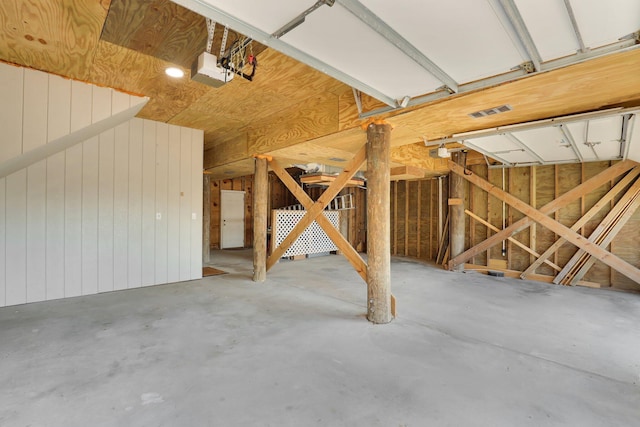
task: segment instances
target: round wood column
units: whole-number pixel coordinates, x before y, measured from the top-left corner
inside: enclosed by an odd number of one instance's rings
[[[255,169],[253,193],[253,269],[254,267],[253,281],[258,282],[264,282],[266,278],[267,244],[267,226],[268,204],[268,162],[266,158],[255,158]]]
[[[449,205],[449,224],[450,260],[464,252],[465,238],[465,209],[464,205],[465,191],[465,182],[464,178],[454,173],[449,173],[450,182]],[[466,164],[466,159],[467,153],[462,151],[452,153],[452,161],[464,168]],[[460,272],[464,270],[464,263],[453,266],[452,270]]]
[[[387,124],[380,124],[370,123],[367,128],[367,251],[368,263],[367,286],[367,317],[369,321],[378,324],[388,323],[392,320],[391,307],[390,272],[390,140],[391,126]]]

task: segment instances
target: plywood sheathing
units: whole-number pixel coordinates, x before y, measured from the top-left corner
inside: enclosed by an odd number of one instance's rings
[[[96,49],[110,4],[110,0],[94,1],[75,0],[55,1],[21,0],[23,1],[4,1],[0,3],[0,59],[5,61],[83,81],[88,80]]]

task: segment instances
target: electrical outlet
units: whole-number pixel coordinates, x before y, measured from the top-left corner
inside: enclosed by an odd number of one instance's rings
[[[197,218],[197,217],[196,213],[192,213],[192,220],[196,220]]]
[[[156,218],[157,220],[161,220],[162,219],[162,215],[159,211],[157,214],[156,212]]]

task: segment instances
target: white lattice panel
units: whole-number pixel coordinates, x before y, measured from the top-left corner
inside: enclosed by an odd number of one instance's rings
[[[289,249],[285,252],[283,256],[291,256],[315,253],[329,252],[339,250],[318,224],[315,220],[300,236]],[[275,222],[273,239],[276,247],[280,245],[281,243],[303,217],[307,211],[285,210],[275,210]],[[339,211],[323,211],[323,215],[339,230]]]

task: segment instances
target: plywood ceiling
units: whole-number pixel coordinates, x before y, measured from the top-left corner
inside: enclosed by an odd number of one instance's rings
[[[270,153],[293,163],[322,162],[339,166],[341,162],[332,159],[348,158],[364,141],[363,125],[351,88],[324,73],[257,43],[253,46],[259,63],[253,83],[239,78],[217,89],[186,79],[175,80],[166,76],[163,69],[174,64],[186,70],[205,45],[207,35],[204,17],[166,0],[107,0],[88,2],[81,0],[19,0],[0,3],[0,60],[150,97],[139,117],[205,130],[206,164],[219,176],[231,177],[252,172],[252,154]],[[458,133],[620,105],[640,105],[640,50],[628,49],[607,56],[488,88],[481,88],[408,108],[377,113],[394,125],[392,157],[394,164],[415,166],[437,172],[443,163],[430,157],[421,139],[434,140]],[[493,24],[493,29],[472,37],[468,31],[480,31],[479,26],[458,33],[454,27],[474,17],[470,14],[459,19],[403,28],[402,35],[432,55],[457,80],[463,81],[503,70],[522,54],[518,49],[473,69],[458,61],[463,58],[471,59],[488,49],[509,50],[514,46],[501,48],[496,36],[501,30]],[[421,71],[415,74],[390,52],[379,46],[366,44],[367,37],[344,44],[351,49],[344,61],[360,58],[359,46],[377,59],[370,68],[363,62],[351,71],[356,77],[371,70],[402,85],[422,83],[420,91],[403,90],[397,93],[423,93],[433,89],[434,82]],[[529,16],[537,16],[527,1],[515,1],[524,17],[543,60],[577,49],[564,20],[545,33]],[[220,1],[233,13],[248,12],[268,30],[316,2],[281,1],[275,9],[272,3],[255,1],[250,12],[243,1]],[[322,12],[310,14],[309,21],[283,38],[294,43],[298,36],[301,47],[315,36],[328,44],[341,42],[334,36],[357,27],[347,23],[326,25],[334,10],[323,5]],[[640,17],[629,12],[637,3],[621,0],[620,7],[598,13],[614,13],[618,20],[609,20],[605,27],[585,29],[584,39],[593,46],[610,41],[611,34],[634,27]],[[369,0],[361,2],[396,27],[403,14],[418,20],[424,8],[450,8],[448,1],[413,2],[401,8],[390,2]],[[467,113],[504,104],[513,105],[513,112],[473,120]],[[363,94],[362,99],[364,112],[385,106],[381,102]],[[577,5],[576,12],[580,22],[590,23],[591,15]],[[489,13],[488,3],[472,1],[468,6]],[[453,47],[438,53],[436,40],[445,40]],[[539,8],[558,9],[553,0],[544,0]],[[220,45],[221,33],[219,24],[213,51]],[[319,55],[339,54],[320,46]],[[443,33],[435,30],[444,24],[450,31]],[[548,15],[549,23],[558,17],[556,11]],[[465,55],[451,54],[455,49],[465,49]],[[347,20],[354,16],[340,15]]]

